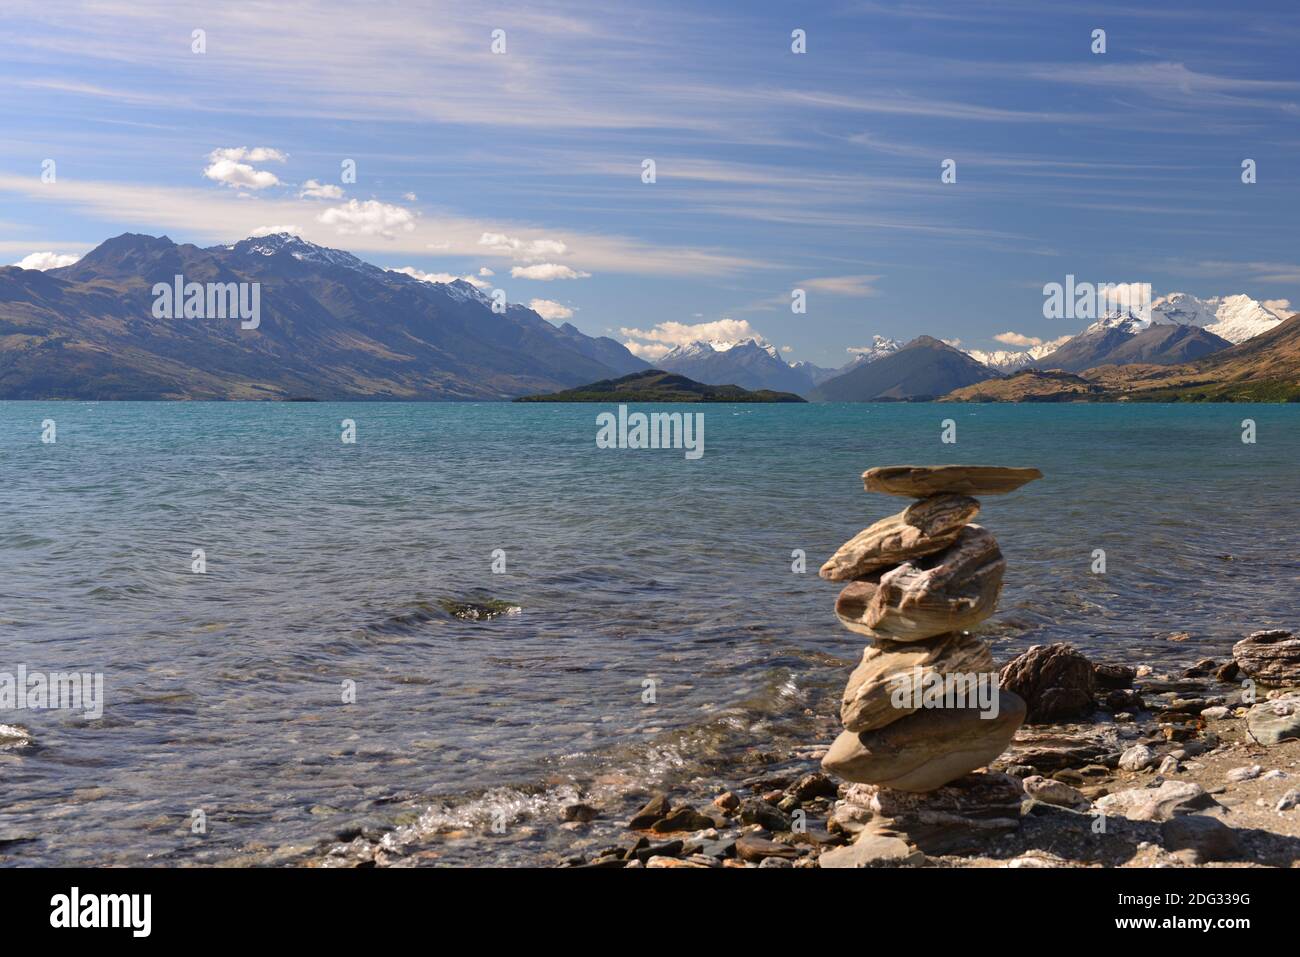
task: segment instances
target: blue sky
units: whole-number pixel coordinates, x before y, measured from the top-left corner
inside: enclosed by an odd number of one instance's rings
[[[1042,318],[1042,285],[1066,279],[1151,283],[1156,296],[1174,291],[1300,302],[1300,69],[1300,8],[1293,3],[1170,2],[1139,13],[1118,4],[928,2],[766,3],[525,3],[63,2],[6,0],[0,71],[8,94],[0,105],[0,262],[17,262],[38,251],[74,256],[125,230],[209,245],[279,226],[391,268],[471,277],[586,331],[641,343],[646,355],[696,333],[759,334],[794,358],[837,366],[875,334],[903,338],[926,333],[987,350],[999,334],[1052,340],[1080,324]],[[791,289],[807,290],[807,313],[790,312]],[[1241,162],[1255,159],[1258,182],[1241,183]],[[791,52],[793,29],[806,30],[807,53]],[[956,183],[939,181],[943,160],[956,160]],[[339,181],[344,159],[356,161],[356,183]],[[1106,53],[1091,52],[1093,30],[1106,30]],[[642,183],[642,160],[655,160],[657,182]],[[206,31],[206,53],[192,52],[193,30]],[[56,182],[41,182],[43,160],[55,160]],[[490,50],[496,29],[505,31],[506,53]]]

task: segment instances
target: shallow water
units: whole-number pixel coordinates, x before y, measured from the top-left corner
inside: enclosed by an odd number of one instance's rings
[[[102,671],[107,705],[99,720],[66,711],[0,711],[0,722],[30,729],[35,746],[1,752],[0,862],[16,864],[259,862],[281,860],[364,817],[427,829],[480,828],[496,809],[537,825],[450,849],[445,860],[534,861],[561,838],[547,822],[572,785],[632,791],[648,782],[706,778],[773,742],[814,745],[819,731],[804,709],[826,713],[863,641],[838,627],[831,612],[837,588],[817,578],[816,567],[845,538],[906,502],[863,492],[858,474],[876,464],[963,462],[1039,466],[1047,477],[1010,496],[986,498],[979,521],[996,533],[1010,566],[999,612],[983,629],[1001,662],[1034,642],[1067,640],[1097,658],[1171,666],[1225,653],[1246,631],[1298,625],[1300,409],[1294,406],[959,406],[922,404],[707,406],[703,459],[677,451],[597,450],[595,416],[604,406],[481,404],[4,403],[0,403],[0,671]],[[438,601],[508,599],[523,611],[478,623],[449,616]],[[958,444],[940,444],[941,419],[956,419]],[[358,443],[340,443],[340,419],[356,419]],[[1257,421],[1258,442],[1241,443],[1241,419]],[[44,418],[57,420],[57,443],[39,442]],[[808,573],[791,573],[792,549],[806,550]],[[193,548],[207,552],[207,574],[190,571]],[[1106,575],[1090,574],[1095,548],[1106,550]],[[191,833],[192,810],[204,809],[207,834]],[[493,574],[493,550],[505,550],[506,573]],[[654,680],[655,704],[642,703],[647,679]]]

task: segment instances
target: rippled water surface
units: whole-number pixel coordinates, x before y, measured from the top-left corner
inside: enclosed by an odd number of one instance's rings
[[[1226,652],[1245,631],[1298,625],[1300,408],[1280,406],[961,406],[957,405],[704,406],[706,455],[695,462],[674,451],[597,450],[594,405],[0,403],[0,671],[102,671],[107,705],[99,720],[63,711],[0,711],[0,723],[27,727],[34,745],[0,752],[0,863],[276,863],[361,821],[475,829],[492,806],[522,817],[584,790],[711,775],[774,742],[817,744],[810,713],[826,713],[862,643],[834,623],[835,587],[816,578],[816,567],[844,539],[905,502],[863,492],[858,474],[871,465],[959,461],[1040,467],[1047,477],[1010,496],[987,498],[979,520],[997,535],[1010,565],[999,613],[984,628],[999,662],[1033,643],[1066,639],[1098,658],[1171,666]],[[542,827],[449,848],[445,861],[531,861],[550,845]],[[488,621],[459,621],[438,605],[444,600],[506,599],[522,611]],[[940,444],[940,421],[955,418],[959,443]],[[341,419],[357,421],[357,444],[340,443]],[[1241,443],[1241,419],[1257,421],[1258,443]],[[792,550],[807,551],[808,574],[791,573]],[[40,443],[43,419],[57,420],[57,443]],[[1089,574],[1095,548],[1106,550],[1107,574]],[[207,835],[191,834],[192,810],[205,810]],[[206,550],[207,574],[191,572],[193,549]],[[494,549],[506,553],[505,574],[492,573]],[[356,703],[343,703],[343,682],[355,681]],[[642,703],[648,678],[657,701]]]

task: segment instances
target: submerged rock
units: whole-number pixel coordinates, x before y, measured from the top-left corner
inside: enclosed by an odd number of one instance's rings
[[[945,466],[888,466],[869,469],[862,476],[865,490],[907,497],[922,498],[937,494],[948,493],[972,496],[1009,493],[1029,482],[1042,477],[1042,472],[1035,468],[1015,468],[992,466],[949,465]]]
[[[33,740],[31,734],[26,728],[16,725],[0,724],[0,751],[7,750],[13,750],[30,746]]]
[[[457,618],[469,621],[490,620],[505,615],[517,615],[523,611],[519,605],[503,600],[491,599],[481,602],[459,601],[449,598],[439,599],[438,604],[443,610]]]

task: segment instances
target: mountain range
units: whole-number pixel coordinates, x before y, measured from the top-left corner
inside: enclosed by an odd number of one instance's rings
[[[620,376],[650,367],[613,339],[588,337],[569,325],[556,327],[528,308],[514,303],[494,312],[492,298],[469,282],[431,283],[369,264],[344,251],[328,249],[283,233],[207,248],[130,233],[107,240],[74,264],[44,272],[0,267],[0,398],[151,399],[500,399]],[[256,329],[242,329],[236,319],[155,317],[154,283],[171,285],[177,275],[196,283],[259,283],[261,316]]]
[[[557,327],[526,306],[497,302],[474,281],[430,282],[282,232],[209,248],[131,233],[107,240],[74,264],[42,271],[0,266],[0,399],[323,399],[490,400],[553,392],[648,371],[651,366],[613,338],[588,336],[567,322]],[[1100,390],[1141,391],[1155,381],[1173,381],[1153,371],[1167,366],[1201,387],[1213,356],[1260,355],[1237,351],[1283,326],[1274,302],[1262,303],[1242,294],[1205,299],[1177,292],[1154,301],[1149,320],[1127,312],[1105,316],[1074,336],[1021,351],[966,352],[926,335],[905,344],[879,336],[838,369],[788,361],[762,338],[684,342],[656,361],[655,369],[711,385],[789,393],[826,401],[920,400],[981,384],[983,393],[1059,397],[1067,387],[1089,397]],[[167,318],[156,311],[155,285],[170,287],[177,276],[196,284],[257,284],[261,314],[253,329],[232,318]],[[1057,370],[1062,376],[1015,377],[1015,385],[996,386],[1007,373]],[[1245,381],[1259,378],[1232,366]]]
[[[781,359],[777,348],[757,337],[734,342],[714,341],[697,341],[678,346],[655,362],[657,368],[684,376],[699,382],[714,384],[733,384],[746,389],[793,392],[803,394],[811,390],[813,384],[810,376]]]
[[[1300,313],[1242,342],[1180,364],[1129,363],[1100,365],[1077,374],[1063,371],[1027,370],[1009,377],[994,378],[955,390],[945,399],[949,401],[1065,401],[1088,400],[1153,401],[1300,401]],[[1146,332],[1168,328],[1156,326]]]

